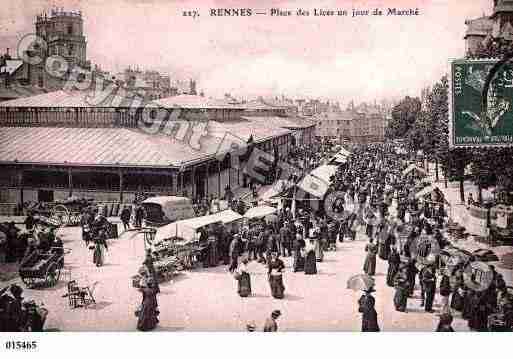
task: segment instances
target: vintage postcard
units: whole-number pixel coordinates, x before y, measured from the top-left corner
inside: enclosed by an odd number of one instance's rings
[[[327,0],[311,1],[149,0],[3,0],[0,11],[0,332],[505,332],[513,328],[513,0]],[[38,342],[9,340],[7,334],[2,350],[35,350]]]

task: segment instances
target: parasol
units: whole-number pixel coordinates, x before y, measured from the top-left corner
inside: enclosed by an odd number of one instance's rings
[[[347,289],[351,289],[355,291],[362,290],[360,291],[365,291],[369,290],[373,288],[375,284],[375,279],[366,274],[359,274],[353,276],[348,279],[347,284]]]
[[[472,253],[479,261],[484,262],[490,262],[499,261],[498,257],[493,251],[485,249],[478,249]]]
[[[374,226],[378,225],[380,222],[380,218],[373,213],[373,212],[370,211],[366,213],[363,218],[364,222],[369,225]]]

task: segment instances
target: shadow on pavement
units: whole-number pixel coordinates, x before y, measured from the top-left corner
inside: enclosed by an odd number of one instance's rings
[[[101,302],[97,302],[94,304],[89,305],[84,309],[91,310],[100,310],[104,309],[109,306],[113,304],[113,302],[103,301],[99,301]]]

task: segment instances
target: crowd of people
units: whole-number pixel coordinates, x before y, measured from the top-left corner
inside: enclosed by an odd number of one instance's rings
[[[22,266],[31,255],[35,252],[45,253],[51,251],[56,251],[63,254],[63,244],[61,239],[56,234],[56,227],[41,220],[36,216],[29,212],[24,222],[25,226],[25,230],[19,229],[13,221],[0,224],[0,264],[5,263],[16,263]]]
[[[426,312],[434,313],[434,305],[437,293],[441,303],[439,331],[452,331],[451,324],[454,313],[461,312],[463,318],[468,320],[469,329],[480,331],[490,330],[489,317],[497,313],[503,320],[504,328],[512,330],[512,296],[508,291],[503,277],[493,266],[489,266],[491,273],[490,285],[477,289],[464,280],[464,270],[473,258],[451,265],[442,262],[438,249],[443,249],[451,243],[442,235],[448,223],[443,195],[437,189],[416,196],[427,185],[422,172],[413,171],[406,173],[407,161],[403,161],[392,151],[383,145],[357,150],[344,166],[340,167],[332,183],[332,189],[344,193],[344,205],[353,215],[346,216],[347,220],[342,226],[351,230],[349,237],[354,236],[354,230],[363,225],[368,242],[365,248],[366,254],[362,270],[369,276],[375,276],[376,260],[380,259],[388,262],[387,285],[395,288],[394,304],[397,311],[408,312],[408,299],[414,297],[418,282],[420,289],[420,305]],[[363,330],[379,330],[379,326],[374,321],[374,299],[370,293],[365,293],[360,302],[360,309],[364,318]],[[370,287],[369,292],[375,291]]]
[[[369,277],[376,276],[377,261],[385,261],[388,265],[386,284],[394,289],[393,307],[399,312],[408,312],[414,298],[420,298],[419,306],[427,313],[435,313],[436,303],[440,303],[438,331],[452,331],[453,316],[458,313],[467,320],[469,329],[479,331],[499,329],[490,324],[490,317],[500,318],[502,329],[511,329],[513,325],[513,299],[501,274],[491,265],[492,278],[488,287],[476,289],[469,284],[464,274],[468,262],[460,261],[455,264],[444,262],[437,250],[452,246],[444,234],[448,226],[447,203],[438,189],[416,195],[429,185],[422,171],[404,171],[411,163],[406,157],[396,154],[389,145],[357,147],[331,178],[327,196],[336,196],[330,208],[319,206],[317,210],[312,210],[308,201],[293,203],[285,200],[275,214],[250,220],[240,227],[218,223],[199,229],[199,243],[203,245],[199,260],[205,267],[225,266],[237,281],[237,292],[240,297],[252,296],[252,278],[249,264],[254,261],[266,267],[269,295],[276,299],[285,299],[285,259],[290,258],[293,272],[314,275],[318,274],[317,263],[324,261],[324,252],[337,250],[338,244],[364,237],[368,242],[362,255],[362,273]],[[54,228],[42,225],[30,212],[25,222],[27,231],[21,232],[12,222],[0,226],[0,261],[21,262],[32,251],[62,246]],[[153,264],[154,258],[148,252],[144,264],[148,274],[141,286],[142,304],[136,311],[138,329],[144,331],[154,329],[158,322],[159,311],[157,298],[160,288]],[[82,214],[81,225],[84,244],[93,251],[93,262],[98,266],[103,265],[107,241],[108,220],[94,207],[87,207]],[[376,309],[376,287],[362,288],[364,293],[358,302],[358,310],[362,315],[362,331],[380,331]],[[119,217],[127,231],[133,222],[136,227],[142,228],[145,215],[142,205],[132,208],[125,207]],[[235,212],[244,214],[248,206],[226,188],[224,198]],[[219,199],[212,197],[195,204],[196,216],[211,213]],[[318,165],[322,159],[317,155],[300,151],[291,153],[292,165],[308,158],[312,166]]]
[[[449,222],[443,193],[435,189],[420,196],[415,195],[429,185],[422,171],[404,172],[409,164],[406,158],[401,158],[387,146],[368,146],[354,151],[344,164],[340,165],[332,178],[328,194],[338,193],[329,214],[323,206],[317,211],[312,210],[307,202],[298,204],[298,211],[294,214],[289,200],[274,215],[258,219],[253,219],[239,229],[221,224],[200,229],[200,243],[207,243],[200,259],[205,267],[225,265],[237,281],[237,292],[242,298],[252,295],[251,275],[248,264],[254,260],[267,268],[267,280],[272,298],[281,299],[285,297],[284,258],[291,257],[293,272],[302,272],[306,275],[317,275],[317,263],[323,261],[325,251],[337,250],[337,242],[354,241],[358,234],[368,240],[363,258],[362,272],[371,277],[375,276],[377,260],[382,260],[388,263],[386,284],[395,289],[393,301],[396,311],[407,312],[411,305],[410,301],[418,294],[420,298],[419,306],[429,313],[434,313],[435,303],[440,302],[438,331],[452,331],[453,315],[461,310],[463,318],[468,319],[469,328],[475,330],[490,330],[488,320],[491,314],[502,314],[507,328],[512,328],[512,300],[501,275],[493,269],[493,280],[491,285],[483,291],[477,291],[467,287],[463,278],[463,270],[468,263],[461,262],[454,267],[443,263],[439,253],[419,248],[420,238],[433,247],[443,249],[451,244],[443,234]],[[379,331],[378,316],[375,309],[374,287],[366,288],[358,304],[358,309],[362,314],[362,331]]]

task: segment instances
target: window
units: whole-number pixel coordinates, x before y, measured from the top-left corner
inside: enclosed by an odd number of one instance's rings
[[[73,29],[72,25],[68,25],[67,29],[67,33],[68,35],[72,35],[73,33]]]
[[[38,86],[42,88],[43,86],[44,88],[44,80],[43,75],[39,75],[38,78]]]
[[[75,45],[71,44],[69,46],[69,55],[73,55],[74,50],[74,46]]]

